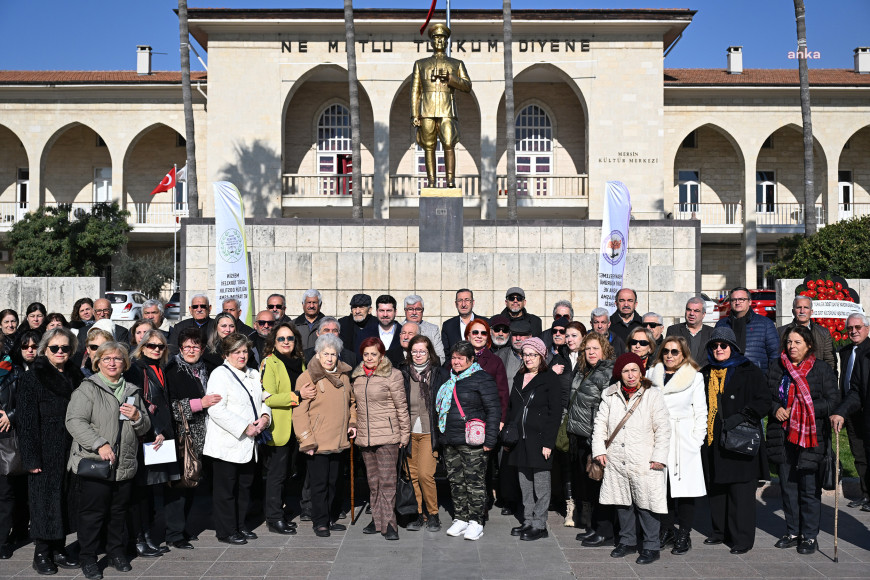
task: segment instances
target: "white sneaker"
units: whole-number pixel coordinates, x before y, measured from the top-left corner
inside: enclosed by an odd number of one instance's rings
[[[452,537],[457,537],[463,534],[469,526],[467,522],[460,520],[454,520],[453,523],[447,531],[446,534]]]
[[[467,529],[465,530],[464,539],[474,541],[479,539],[484,534],[484,530],[483,526],[473,520],[468,523]]]

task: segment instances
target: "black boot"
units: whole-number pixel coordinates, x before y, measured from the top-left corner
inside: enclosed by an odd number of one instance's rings
[[[160,550],[152,548],[146,541],[144,535],[141,534],[137,537],[135,546],[137,554],[141,557],[153,558],[162,556],[162,552]]]
[[[168,547],[162,546],[157,542],[152,539],[149,532],[144,532],[144,538],[146,543],[151,549],[159,552],[160,554],[167,553],[170,551]]]
[[[673,549],[671,551],[672,554],[677,555],[684,555],[693,547],[691,546],[690,531],[681,529],[676,531]]]

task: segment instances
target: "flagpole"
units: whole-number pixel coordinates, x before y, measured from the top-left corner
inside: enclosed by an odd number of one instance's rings
[[[173,227],[173,280],[172,291],[170,295],[176,291],[177,287],[177,236],[178,216],[175,210],[176,204],[175,197],[177,192],[173,190],[172,199],[172,215],[174,220]],[[174,172],[176,176],[176,188],[178,184],[177,175],[177,164],[174,164]]]
[[[446,24],[449,30],[451,27],[451,17],[450,0],[446,0]],[[447,56],[452,56],[452,43],[448,37],[446,52]],[[452,28],[451,33],[452,35]]]

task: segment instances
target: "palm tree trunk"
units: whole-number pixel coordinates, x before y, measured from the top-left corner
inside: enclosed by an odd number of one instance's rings
[[[803,0],[794,0],[794,4],[797,30],[801,112],[802,116],[804,156],[804,206],[805,236],[809,237],[816,233],[818,227],[815,207],[814,166],[813,144],[814,144],[812,125],[808,69],[806,57],[807,47],[805,8]]]
[[[515,122],[513,80],[512,41],[511,0],[503,0],[504,57],[505,81],[506,140],[507,160],[507,192],[508,200],[507,207],[509,220],[518,220],[517,207],[516,149]]]
[[[347,62],[348,66],[349,101],[350,106],[352,153],[352,201],[353,205],[352,214],[353,219],[362,219],[363,215],[362,202],[361,145],[360,140],[359,100],[355,48],[355,35],[353,17],[353,5],[352,0],[345,0],[344,5]]]
[[[198,208],[198,190],[195,143],[195,129],[190,75],[189,40],[187,5],[187,0],[178,0],[178,12],[180,32],[180,49],[182,80],[182,91],[185,122],[185,134],[186,144],[188,202],[189,208]],[[194,216],[196,211],[191,209],[189,215]]]

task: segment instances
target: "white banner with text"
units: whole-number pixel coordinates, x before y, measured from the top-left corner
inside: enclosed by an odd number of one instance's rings
[[[215,284],[216,291],[215,304],[219,307],[223,300],[230,298],[238,300],[245,322],[250,327],[252,323],[251,302],[251,286],[249,276],[247,245],[244,224],[244,205],[238,188],[229,181],[213,182],[215,205],[215,239],[216,243]]]
[[[629,247],[629,224],[631,212],[631,203],[630,194],[627,188],[623,183],[616,181],[608,181],[606,187],[599,260],[598,283],[598,306],[607,308],[611,315],[616,309],[615,301],[616,295],[623,286],[623,278],[627,254]]]

